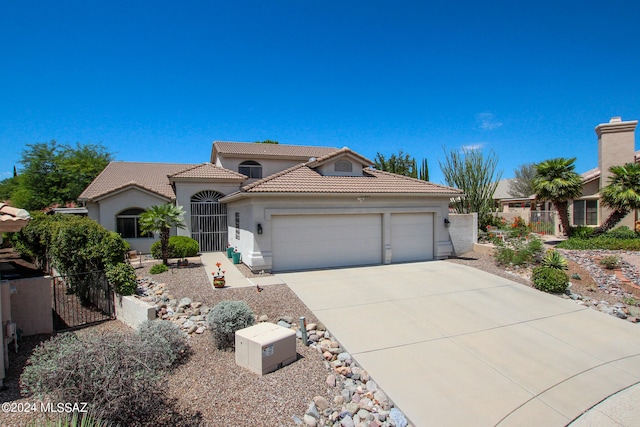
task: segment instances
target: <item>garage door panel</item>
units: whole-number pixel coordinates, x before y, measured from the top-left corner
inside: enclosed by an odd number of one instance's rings
[[[391,214],[391,230],[392,262],[403,262],[432,260],[434,239],[433,232],[433,214],[429,213],[413,213],[409,214]]]
[[[382,263],[382,231],[380,215],[305,215],[303,216],[272,216],[272,244],[273,270],[277,271],[358,265]]]

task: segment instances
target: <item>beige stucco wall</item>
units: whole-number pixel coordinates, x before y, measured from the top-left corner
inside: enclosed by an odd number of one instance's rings
[[[10,281],[10,293],[11,315],[12,321],[16,323],[18,328],[22,330],[22,335],[26,336],[53,332],[53,324],[51,308],[52,298],[51,279],[48,277],[37,277]]]
[[[447,258],[453,251],[448,229],[444,225],[444,218],[448,217],[448,198],[434,198],[390,195],[384,196],[368,196],[361,202],[357,200],[358,195],[305,196],[287,195],[280,196],[268,195],[268,197],[254,197],[250,200],[242,199],[228,203],[229,242],[241,252],[243,262],[255,271],[263,270],[270,271],[272,266],[271,229],[271,218],[275,215],[355,214],[362,213],[378,213],[388,220],[383,221],[383,229],[390,226],[390,215],[383,215],[401,212],[430,212],[434,214],[434,258]],[[393,249],[388,238],[391,234],[383,232],[383,247],[386,253],[384,258],[390,260],[390,253]],[[239,239],[236,238],[235,215],[237,211],[240,215]],[[257,224],[262,226],[263,234],[257,235]]]
[[[218,157],[216,164],[217,165],[233,171],[238,172],[239,163],[249,160],[257,161],[262,167],[262,176],[263,178],[291,167],[305,162],[306,161],[292,160],[266,159],[248,157],[246,158],[222,158]],[[247,182],[255,181],[254,179]]]
[[[465,253],[473,251],[474,245],[477,241],[478,237],[478,224],[477,213],[473,213],[469,214],[449,214],[449,219],[450,223],[449,232],[451,239],[454,252],[455,255],[459,256]]]
[[[87,203],[87,207],[89,212],[89,217],[97,221],[109,231],[116,231],[116,216],[124,210],[134,208],[147,209],[152,206],[166,204],[168,200],[136,188],[132,188],[116,193],[99,201],[99,204],[91,203]],[[134,239],[126,239],[131,246],[131,249],[144,253],[150,253],[150,248],[152,243],[158,239],[155,238],[138,238]]]

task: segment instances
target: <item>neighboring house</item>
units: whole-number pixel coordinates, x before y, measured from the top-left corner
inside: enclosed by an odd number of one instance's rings
[[[608,217],[610,211],[602,206],[600,202],[600,189],[608,185],[609,170],[611,166],[640,161],[640,151],[635,151],[635,131],[638,121],[622,121],[620,117],[613,117],[610,122],[596,126],[595,131],[598,138],[598,167],[582,173],[583,188],[581,197],[569,202],[569,210],[571,225],[598,226]],[[545,207],[535,202],[535,194],[527,198],[504,198],[500,200],[503,212],[518,212],[527,216],[531,210],[548,210],[553,209],[548,201]],[[637,211],[627,215],[619,225],[624,225],[633,228],[638,216]]]
[[[238,248],[245,264],[255,271],[286,270],[386,263],[445,258],[452,253],[452,244],[445,223],[448,216],[448,198],[462,194],[459,190],[372,169],[370,160],[346,148],[337,148],[230,142],[213,142],[211,162],[198,165],[111,162],[80,196],[91,216],[110,230],[118,231],[137,251],[148,252],[153,239],[140,234],[136,218],[149,206],[170,202],[184,207],[186,227],[175,232],[195,238],[203,251],[223,251],[228,244]]]

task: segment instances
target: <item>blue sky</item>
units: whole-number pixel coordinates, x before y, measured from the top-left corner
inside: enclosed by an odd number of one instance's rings
[[[0,179],[10,176],[26,144],[56,140],[61,143],[101,143],[114,153],[117,160],[201,163],[209,160],[212,140],[247,141],[273,139],[285,144],[347,146],[373,160],[377,152],[389,155],[402,149],[418,159],[428,158],[432,182],[443,182],[438,162],[444,159],[443,150],[471,146],[495,151],[504,177],[511,177],[517,165],[559,156],[576,157],[578,173],[597,166],[597,139],[593,128],[617,115],[628,121],[640,119],[640,2],[632,1],[378,1],[119,1],[33,1],[2,1],[0,15]]]

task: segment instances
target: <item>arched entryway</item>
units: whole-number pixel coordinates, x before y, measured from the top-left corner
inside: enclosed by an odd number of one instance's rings
[[[217,201],[224,195],[215,191],[209,190],[197,193],[191,197],[191,237],[199,243],[201,252],[221,251],[226,249],[228,241],[227,234],[227,214],[226,205]]]

